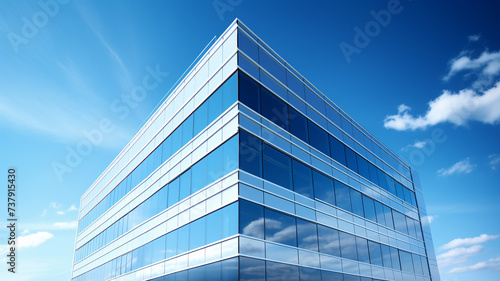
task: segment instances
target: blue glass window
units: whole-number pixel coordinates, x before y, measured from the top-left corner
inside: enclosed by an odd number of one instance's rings
[[[262,141],[246,132],[241,129],[240,134],[239,164],[240,168],[241,169],[259,177],[262,177]]]
[[[215,120],[223,111],[222,98],[222,94],[223,88],[221,87],[217,90],[216,90],[208,100],[208,120],[211,121]]]
[[[385,174],[383,171],[377,168],[377,172],[378,176],[379,186],[385,190],[388,190],[387,185]]]
[[[276,211],[265,209],[265,239],[271,241],[284,244],[291,246],[297,246],[297,232],[295,218]]]
[[[348,259],[357,260],[356,240],[354,236],[350,234],[343,232],[339,232],[340,242],[341,252],[341,256]]]
[[[402,214],[396,211],[393,211],[393,216],[395,228],[396,230],[401,232],[405,234],[408,234],[408,231],[405,216]]]
[[[384,210],[384,205],[383,205],[377,201],[375,201],[375,205],[377,218],[377,222],[382,225],[386,225],[385,215]]]
[[[189,239],[190,249],[191,250],[202,246],[205,245],[205,237],[206,221],[206,217],[201,217],[203,218],[198,219],[195,221],[190,223]]]
[[[264,143],[263,150],[263,178],[276,184],[291,190],[292,188],[292,181],[291,158],[275,149],[265,144]]]
[[[346,166],[345,149],[345,145],[338,140],[334,137],[330,135],[329,138],[330,152],[330,156],[338,162],[343,165]]]
[[[182,227],[177,230],[177,253],[180,254],[185,252],[189,250],[189,227],[190,225],[189,224]]]
[[[392,268],[396,270],[401,270],[400,263],[399,255],[398,253],[398,249],[391,247],[390,246],[391,258],[392,264]]]
[[[238,258],[230,258],[232,259],[225,260],[221,262],[221,272],[222,277],[221,281],[230,281],[237,280],[238,276]]]
[[[203,188],[207,183],[207,158],[203,158],[191,167],[192,172],[191,189],[191,194],[193,194]]]
[[[340,257],[341,252],[340,251],[340,244],[339,231],[322,225],[318,225],[318,232],[319,252]]]
[[[346,185],[338,181],[335,181],[335,188],[336,204],[338,207],[350,212],[352,212],[350,196],[350,188]]]
[[[309,136],[307,124],[308,123],[306,118],[300,113],[291,107],[289,107],[289,117],[290,129],[290,133],[307,143],[309,143]]]
[[[293,178],[293,190],[298,193],[302,195],[306,196],[313,199],[313,190],[312,171],[309,167],[293,159],[292,158]],[[333,187],[332,190],[333,192]]]
[[[370,258],[371,264],[380,265],[378,266],[383,266],[382,256],[381,251],[380,245],[381,244],[370,241],[368,241],[369,250],[370,254]]]
[[[314,123],[308,120],[308,124],[309,134],[310,145],[327,155],[330,155],[330,150],[329,146],[328,133]]]
[[[296,94],[300,97],[304,99],[304,86],[301,81],[300,81],[293,75],[289,72],[287,70],[287,86]]]
[[[169,207],[173,205],[178,202],[179,202],[179,178],[177,178],[171,182],[168,186],[168,205]]]
[[[313,269],[311,268],[301,267],[299,268],[300,272],[300,281],[321,281],[321,271],[319,270]],[[329,279],[324,279],[327,280],[331,280]]]
[[[238,201],[240,205],[239,216],[239,233],[257,238],[264,239],[264,209],[262,206],[243,200]]]
[[[415,271],[416,275],[417,274],[423,275],[422,263],[419,255],[413,254],[412,253],[412,258]]]
[[[286,103],[285,103],[273,94],[266,89],[261,87],[261,114],[268,119],[285,130],[289,131],[288,118],[288,107]]]
[[[392,214],[392,209],[389,207],[384,205],[384,210],[385,220],[386,226],[392,229],[394,229],[393,219]]]
[[[361,193],[351,188],[350,189],[351,205],[353,213],[359,216],[364,217],[363,207],[362,196],[361,198]]]
[[[370,262],[368,247],[367,240],[363,238],[359,237],[356,237],[356,242],[358,258],[358,261],[367,263],[371,263]]]
[[[369,171],[368,162],[364,158],[359,155],[357,155],[357,161],[359,173],[362,176],[366,179],[370,180],[370,175]]]
[[[370,163],[368,163],[369,170],[370,176],[370,181],[375,184],[379,186],[381,184],[379,184],[377,168],[372,164]]]
[[[169,233],[167,233],[166,238],[165,257],[167,259],[176,255],[177,255],[177,231],[173,231]]]
[[[391,255],[390,247],[385,245],[381,245],[382,258],[384,266],[389,268],[393,268],[392,262]]]
[[[412,256],[410,253],[400,250],[399,249],[399,253],[401,265],[401,270],[404,271],[412,273],[414,273],[414,269],[413,265]]]
[[[235,202],[228,206],[223,208],[222,211],[222,237],[229,237],[238,233],[238,202]]]
[[[222,237],[222,221],[221,212],[222,211],[218,210],[206,216],[206,242],[207,244],[212,243],[221,239]]]
[[[351,149],[347,147],[345,148],[346,153],[347,167],[353,171],[357,173],[358,173],[357,159],[356,158],[357,154]]]
[[[241,32],[238,32],[238,47],[247,55],[252,58],[255,62],[259,62],[259,58],[258,54],[259,54],[258,46],[249,38]]]
[[[198,107],[198,109],[194,112],[193,117],[194,122],[193,127],[194,136],[195,135],[196,135],[202,131],[208,124],[208,103],[203,103],[202,105]],[[166,152],[162,153],[165,154],[165,153]]]
[[[314,170],[313,171],[313,180],[314,186],[315,198],[331,204],[335,205],[334,181],[328,177]]]
[[[276,61],[272,58],[264,51],[259,47],[259,55],[260,65],[272,75],[284,84],[286,84],[286,78],[285,69]]]
[[[238,90],[239,96],[239,101],[246,105],[255,111],[260,113],[260,88],[259,84],[249,77],[241,72],[239,72]]]
[[[297,218],[297,231],[298,243],[298,247],[318,252],[318,241],[317,224],[313,223]]]
[[[366,219],[376,222],[376,217],[374,201],[370,198],[367,197],[363,195],[362,197],[364,209],[364,214]]]
[[[392,194],[396,194],[395,184],[395,180],[393,178],[386,174],[386,176],[387,190]]]
[[[299,271],[297,266],[274,262],[266,261],[266,275],[267,279],[265,280],[282,280],[299,281]]]
[[[265,261],[261,260],[248,258],[244,257],[240,257],[239,263],[240,263],[239,267],[240,281],[266,281],[266,270]]]
[[[191,169],[189,169],[179,176],[179,197],[178,201],[188,197],[190,195],[191,189]]]
[[[335,272],[327,271],[321,271],[322,280],[335,281],[344,281],[344,277],[343,274]]]

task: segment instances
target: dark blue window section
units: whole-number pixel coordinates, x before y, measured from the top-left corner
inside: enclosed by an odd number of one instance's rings
[[[310,144],[322,152],[327,155],[330,155],[330,150],[329,146],[328,133],[324,130],[314,123],[308,120],[308,124],[310,140]]]
[[[259,47],[249,38],[241,32],[238,32],[238,46],[240,50],[241,50],[247,55],[252,58],[255,62],[259,62],[259,55],[258,57],[259,51]]]
[[[340,245],[339,231],[322,225],[318,225],[319,250],[319,252],[335,256],[341,256]]]
[[[364,214],[366,219],[373,221],[378,221],[376,219],[375,206],[374,200],[363,195],[362,197],[364,209]]]
[[[310,250],[318,252],[318,238],[317,225],[308,221],[296,218],[297,229],[297,233],[298,247],[301,248]]]
[[[271,241],[284,244],[291,246],[297,246],[297,234],[296,223],[295,218],[285,214],[265,208],[265,239]]]
[[[261,87],[261,114],[268,119],[277,125],[285,130],[289,131],[288,118],[288,107],[283,101],[273,94],[266,89]]]
[[[383,263],[382,257],[381,248],[379,243],[371,242],[373,241],[368,241],[368,243],[370,254],[370,259],[371,263],[376,265],[383,266],[384,266]]]
[[[266,268],[265,261],[257,259],[253,259],[244,257],[240,257],[239,274],[240,274],[239,279],[241,281],[266,281]]]
[[[264,143],[263,150],[263,178],[269,181],[286,188],[292,190],[291,167],[291,158],[268,145]]]
[[[313,178],[315,198],[331,204],[335,205],[334,181],[330,178],[317,171],[313,170]]]
[[[368,263],[370,263],[370,260],[368,246],[368,240],[360,237],[356,237],[356,244],[358,257],[358,261]]]
[[[251,108],[253,110],[260,113],[260,88],[259,84],[249,77],[243,73],[239,72],[238,83],[238,89],[239,101]]]
[[[300,277],[300,281],[321,281],[321,271],[316,269],[308,268],[304,267],[300,267],[299,269],[300,271],[299,273]],[[327,280],[331,280],[329,279],[324,279]]]
[[[303,141],[307,143],[309,143],[308,123],[306,118],[301,114],[297,111],[291,107],[290,106],[289,111],[289,112],[290,133],[294,135]]]
[[[240,133],[239,163],[240,170],[241,169],[259,177],[262,177],[262,142],[261,140],[242,130]]]
[[[357,260],[358,256],[357,257],[356,241],[355,236],[344,232],[339,232],[340,241],[341,253],[341,257],[353,260]]]
[[[401,270],[404,271],[412,273],[414,273],[414,269],[412,257],[412,254],[409,253],[401,250],[399,250],[399,253],[401,265]]]
[[[215,119],[232,104],[236,102],[237,92],[236,94],[237,74],[233,74],[204,102],[190,115],[152,152],[107,195],[98,204],[79,220],[78,233],[87,227],[123,197],[170,157]]]
[[[244,200],[240,200],[239,221],[239,233],[257,238],[264,239],[264,207]]]
[[[360,192],[354,189],[350,188],[350,193],[352,212],[355,214],[361,217],[364,217],[363,207],[362,196]]]
[[[299,270],[298,266],[290,265],[281,263],[266,261],[266,280],[280,280],[299,281]]]
[[[313,184],[312,169],[305,165],[299,162],[292,158],[292,163],[293,189],[295,192],[310,198],[313,198]]]
[[[241,102],[261,114],[281,127],[288,130],[292,134],[334,159],[341,164],[349,168],[387,191],[404,200],[411,205],[416,206],[415,196],[413,192],[405,188],[401,189],[399,193],[393,183],[400,184],[391,177],[358,154],[294,109],[249,77],[241,72],[239,81],[240,91],[239,96]],[[352,126],[344,120],[343,128],[348,131],[352,131]]]

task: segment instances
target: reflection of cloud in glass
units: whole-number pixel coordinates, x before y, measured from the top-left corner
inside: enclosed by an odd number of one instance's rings
[[[261,233],[264,228],[264,218],[260,218],[257,220],[255,220],[251,222],[246,226],[245,226],[243,230],[243,234],[250,236],[259,237],[263,236],[262,235],[262,233]]]

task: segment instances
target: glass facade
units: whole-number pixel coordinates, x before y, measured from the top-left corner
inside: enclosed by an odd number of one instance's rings
[[[420,219],[425,213],[421,190],[410,167],[328,99],[245,26],[236,19],[218,40],[213,44],[179,83],[129,144],[82,197],[72,279],[76,281],[99,280],[332,280],[355,281],[404,280],[427,281],[439,279],[430,232]]]

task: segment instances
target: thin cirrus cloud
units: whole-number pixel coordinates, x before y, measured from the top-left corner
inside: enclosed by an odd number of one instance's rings
[[[480,236],[469,238],[459,238],[455,239],[440,247],[440,250],[453,249],[451,248],[467,246],[485,243],[486,242],[492,240],[499,239],[500,235],[493,235],[481,234]]]
[[[485,51],[477,58],[472,58],[464,53],[453,59],[450,64],[450,69],[447,75],[442,79],[446,81],[456,74],[462,71],[469,70],[474,70],[479,71],[479,75],[489,76],[493,76],[499,74],[500,70],[500,51],[489,53],[491,52]]]
[[[410,144],[402,148],[403,151],[406,151],[412,148],[421,149],[425,147],[428,143],[428,141],[426,140],[421,141],[417,140],[412,144]]]
[[[452,249],[444,253],[437,256],[438,265],[442,268],[466,262],[468,258],[479,253],[483,249],[483,245],[476,245],[469,247],[460,247]]]
[[[486,261],[480,262],[470,266],[458,267],[454,268],[449,271],[449,273],[461,273],[475,271],[485,269],[492,269],[496,271],[500,271],[500,257],[496,257],[498,258],[492,258]]]
[[[437,171],[440,176],[448,176],[454,174],[466,174],[471,173],[475,166],[475,165],[470,163],[470,158],[466,158],[466,159],[460,161],[448,168],[444,168],[440,169]]]
[[[78,221],[73,221],[69,222],[57,222],[53,224],[54,228],[63,230],[76,229],[78,224]]]
[[[27,236],[22,236],[18,237],[18,244],[20,249],[25,248],[35,247],[41,244],[54,237],[54,235],[48,232],[44,231],[40,231],[35,233],[26,235]]]
[[[496,154],[492,154],[488,156],[489,164],[492,170],[496,170],[497,167],[496,167],[500,162],[500,155]]]

